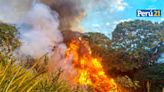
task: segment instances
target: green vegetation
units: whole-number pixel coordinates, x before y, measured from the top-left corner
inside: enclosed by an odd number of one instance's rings
[[[160,92],[164,86],[164,64],[157,63],[157,59],[159,58],[160,53],[164,53],[164,22],[158,23],[152,23],[151,21],[135,20],[136,21],[123,22],[117,25],[115,29],[112,34],[112,39],[110,39],[103,34],[99,33],[93,33],[91,32],[83,34],[76,33],[69,35],[68,39],[64,39],[68,42],[72,39],[74,34],[78,34],[78,36],[82,36],[86,40],[89,42],[93,55],[103,57],[103,64],[107,74],[113,77],[117,83],[119,88],[120,88],[126,92]],[[26,92],[24,91],[31,92],[83,92],[83,88],[77,87],[77,89],[73,89],[64,81],[59,78],[62,73],[61,69],[57,71],[53,74],[49,75],[46,70],[42,69],[39,72],[36,67],[41,60],[34,60],[35,63],[31,66],[27,68],[28,65],[17,65],[13,63],[17,61],[12,55],[13,51],[21,44],[17,38],[17,31],[15,27],[10,25],[0,23],[0,92],[10,92],[14,91],[19,92]],[[92,87],[90,87],[88,92],[92,92]],[[71,34],[70,32],[66,32],[65,35]]]
[[[60,71],[57,72],[53,75],[51,81],[49,78],[47,73],[45,72],[38,73],[32,70],[34,66],[27,70],[22,66],[17,66],[10,63],[3,66],[1,64],[0,71],[0,91],[3,92],[11,92],[15,91],[20,92],[52,92],[71,92],[71,91],[64,81],[59,80],[59,77],[61,73]]]
[[[160,53],[164,52],[164,22],[158,23],[153,23],[150,21],[138,20],[134,20],[136,21],[123,22],[118,24],[112,34],[112,39],[110,39],[104,35],[100,33],[92,33],[92,32],[84,34],[83,38],[89,41],[93,54],[98,55],[103,58],[104,67],[105,67],[109,74],[113,76],[118,84],[121,85],[121,88],[125,88],[127,90],[124,92],[148,92],[148,88],[150,92],[161,92],[162,85],[164,84],[163,78],[164,74],[163,65],[162,66],[160,63],[158,67],[157,60],[159,57]],[[151,89],[156,89],[159,91],[155,91]],[[146,84],[151,84],[151,86]],[[159,86],[161,87],[156,87]]]
[[[0,49],[2,50],[0,51],[11,52],[9,51],[14,51],[20,44],[17,38],[16,37],[17,32],[15,27],[13,26],[1,23],[0,26],[0,47],[4,47]]]
[[[17,61],[16,60],[12,55],[13,51],[20,45],[20,43],[16,38],[16,32],[17,32],[14,26],[9,25],[5,24],[0,24],[0,92],[72,92],[71,88],[62,80],[61,81],[60,76],[62,72],[61,70],[57,71],[53,74],[51,76],[45,71],[37,72],[35,68],[36,66],[39,62],[39,60],[35,60],[35,63],[29,68],[28,69],[26,68],[22,65],[17,65],[13,63]]]

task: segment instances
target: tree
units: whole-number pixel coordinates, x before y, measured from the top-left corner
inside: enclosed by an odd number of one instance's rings
[[[104,66],[108,72],[114,76],[118,76],[116,75],[121,74],[120,71],[123,72],[130,71],[128,70],[133,70],[134,67],[137,68],[138,62],[132,62],[131,57],[133,56],[128,56],[127,53],[120,49],[119,50],[117,49],[112,48],[112,42],[108,37],[103,34],[99,33],[94,33],[90,32],[85,34],[84,33],[83,38],[88,41],[89,41],[90,46],[92,51],[92,53],[95,57],[98,56],[102,58],[103,58],[103,62]]]
[[[163,70],[161,67],[163,66],[156,66],[155,63],[156,62],[158,58],[160,53],[164,52],[163,50],[164,36],[164,22],[158,23],[152,23],[151,21],[135,20],[136,21],[124,22],[123,22],[117,25],[116,29],[113,31],[112,36],[113,36],[112,41],[113,48],[119,51],[122,50],[124,57],[120,57],[124,60],[122,61],[119,58],[120,62],[126,62],[125,63],[129,62],[133,62],[129,65],[133,67],[126,69],[128,70],[133,69],[133,71],[134,72],[128,71],[126,72],[131,73],[129,76],[134,79],[134,75],[137,78],[143,78],[143,80],[138,80],[146,85],[147,85],[148,90],[146,91],[150,91],[150,85],[151,81],[161,81],[163,76]],[[134,71],[134,68],[135,69],[137,70]],[[127,68],[129,66],[128,64]],[[159,79],[159,80],[156,79],[160,78]],[[136,62],[136,66],[135,64]]]
[[[147,68],[141,70],[136,73],[134,78],[137,80],[146,82],[147,86],[147,90],[149,90],[149,92],[161,92],[162,90],[163,85],[164,87],[164,76],[163,78],[164,74],[164,64],[158,64],[151,66]]]
[[[160,37],[159,33],[163,30],[164,30],[161,24],[154,24],[150,21],[136,20],[135,21],[125,22],[118,24],[116,28],[113,32],[112,34],[113,46],[116,48],[121,48],[126,50],[127,51],[135,51],[140,49],[144,50],[142,49],[149,49],[157,45],[157,44],[162,40],[158,39],[163,37]]]
[[[5,64],[10,62],[7,61],[12,61],[12,56],[13,52],[19,45],[20,44],[17,38],[16,37],[17,30],[16,29],[14,26],[9,25],[1,23],[0,24],[0,62],[2,65],[6,65]]]
[[[163,41],[163,35],[162,37],[161,33],[164,30],[163,23],[157,24],[159,23],[153,23],[150,21],[138,20],[134,20],[136,21],[125,22],[118,24],[116,28],[113,32],[112,35],[113,47],[117,49],[123,49],[126,53],[127,51],[128,55],[132,55],[134,56],[134,60],[140,61],[141,63],[141,65],[145,65],[154,63],[157,57],[153,59],[151,53],[149,53],[153,47],[157,46],[159,43]],[[154,58],[154,55],[153,56]]]
[[[126,62],[129,61],[129,56],[121,50],[116,50],[112,48],[112,42],[108,37],[103,34],[99,33],[95,33],[89,32],[90,33],[85,33],[83,36],[83,38],[89,42],[92,52],[92,54],[96,57],[98,56],[102,58],[102,62],[107,74],[111,76],[115,79],[119,86],[119,88],[124,89],[122,88],[126,89],[124,91],[128,88],[132,89],[133,90],[137,88],[138,86],[138,82],[131,79],[126,75],[128,75],[132,74],[126,71],[132,70],[132,69],[137,66],[135,62]]]
[[[164,28],[163,23],[152,23],[151,21],[135,20],[136,21],[125,22],[118,24],[112,35],[113,36],[112,40],[100,33],[92,33],[90,32],[83,35],[83,39],[84,38],[89,41],[91,48],[92,51],[95,56],[99,56],[103,58],[103,63],[106,69],[109,73],[111,75],[116,78],[116,76],[118,81],[127,76],[127,77],[132,80],[126,84],[126,80],[121,82],[122,83],[121,85],[126,87],[128,85],[135,84],[134,80],[133,80],[135,75],[137,71],[141,71],[146,68],[153,65],[157,59],[159,55],[163,51],[159,45],[164,42],[163,41],[164,38],[163,33]],[[132,86],[130,87],[134,87],[136,86]]]
[[[85,33],[83,36],[84,39],[88,41],[92,51],[93,56],[98,57],[96,56],[103,58],[102,60],[103,60],[104,68],[105,66],[107,70],[113,67],[111,66],[113,65],[109,65],[109,60],[110,58],[108,57],[113,57],[110,55],[113,55],[109,52],[112,52],[111,43],[111,41],[108,37],[101,33],[95,32],[97,33],[93,32],[95,33],[91,32],[87,32],[89,33]],[[112,61],[112,58],[111,59]]]
[[[15,27],[15,26],[10,25],[2,23],[0,23],[0,45],[1,51],[5,51],[5,50],[9,52],[10,51],[14,51],[19,45],[20,44],[18,39],[16,38],[17,32],[16,28]]]
[[[87,32],[89,33],[85,33],[83,36],[84,39],[88,41],[89,41],[89,43],[91,47],[92,51],[94,55],[101,55],[99,56],[104,55],[108,55],[104,53],[107,53],[110,49],[111,51],[111,41],[108,37],[101,33],[96,32],[92,33],[93,32]]]

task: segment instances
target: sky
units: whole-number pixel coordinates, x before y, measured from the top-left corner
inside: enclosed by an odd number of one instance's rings
[[[84,1],[81,3],[83,7],[84,6],[87,5],[85,9],[85,15],[82,19],[80,23],[80,25],[84,30],[84,32],[100,32],[110,37],[112,32],[115,28],[117,24],[124,21],[128,21],[137,19],[144,20],[149,20],[153,22],[159,22],[164,21],[164,4],[163,0],[69,0],[72,1]],[[0,0],[0,21],[10,23],[17,23],[17,21],[21,20],[22,17],[26,15],[30,8],[31,8],[32,2],[37,1],[35,0]],[[161,11],[161,17],[136,17],[136,10],[138,9],[160,9]]]
[[[84,29],[88,32],[99,32],[103,33],[108,36],[111,37],[111,34],[114,29],[118,23],[125,21],[136,20],[134,19],[147,20],[151,20],[153,22],[159,22],[164,21],[164,1],[162,0],[114,0],[115,4],[113,4],[113,6],[108,7],[109,5],[109,3],[106,3],[102,5],[97,5],[97,8],[92,9],[87,11],[85,18],[82,20],[81,24]],[[136,10],[138,9],[160,9],[161,11],[161,17],[136,17]],[[103,0],[106,1],[112,1],[110,0]]]

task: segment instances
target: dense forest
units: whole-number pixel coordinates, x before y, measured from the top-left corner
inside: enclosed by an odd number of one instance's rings
[[[102,63],[107,75],[111,76],[117,82],[118,88],[122,90],[121,92],[161,92],[164,86],[164,54],[164,22],[158,23],[152,23],[151,21],[137,20],[133,20],[135,21],[122,22],[118,24],[112,33],[112,39],[101,33],[94,32],[82,33],[77,33],[79,37],[80,36],[87,41],[91,47],[92,52],[94,56],[98,56],[103,58]],[[17,65],[17,58],[13,54],[16,48],[17,48],[22,44],[18,39],[19,33],[14,25],[10,25],[2,23],[0,25],[0,91],[5,92],[16,90],[19,92],[29,91],[28,92],[34,91],[39,92],[86,92],[77,88],[70,88],[68,84],[59,77],[62,75],[62,70],[58,70],[54,73],[50,79],[46,69],[42,69],[43,67],[38,64],[40,60],[38,59],[28,59],[27,61],[33,60],[36,63],[29,63],[21,64]],[[70,32],[62,32],[64,36],[70,35]],[[44,61],[46,62],[48,59],[45,57]],[[93,91],[90,89],[88,89],[88,92]],[[70,40],[65,38],[68,42]],[[71,32],[75,34],[77,32]]]

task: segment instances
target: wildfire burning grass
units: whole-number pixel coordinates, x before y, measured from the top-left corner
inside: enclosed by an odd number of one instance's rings
[[[77,78],[75,79],[75,83],[76,82],[81,85],[92,86],[96,92],[118,92],[117,90],[117,86],[115,82],[112,78],[108,78],[108,77],[105,73],[103,67],[101,63],[101,58],[96,58],[92,57],[91,49],[90,48],[87,42],[88,41],[82,40],[80,37],[77,41],[77,38],[75,41],[75,39],[71,41],[68,48],[66,52],[66,56],[69,57],[72,53],[73,55],[73,65],[78,74]]]

